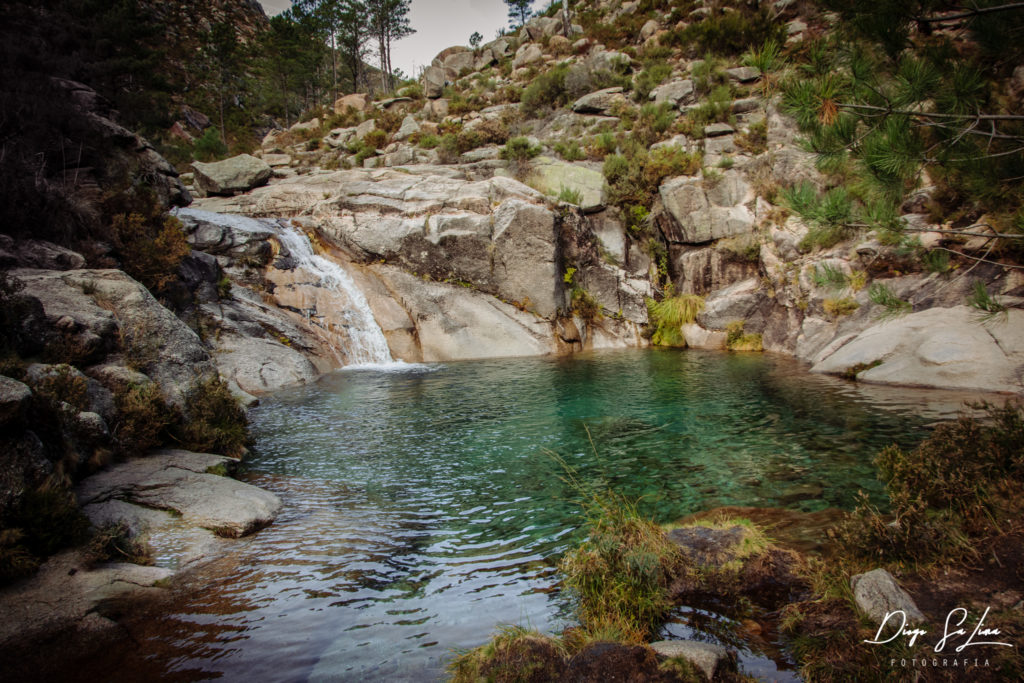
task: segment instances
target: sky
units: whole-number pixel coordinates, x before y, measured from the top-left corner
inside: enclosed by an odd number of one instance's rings
[[[485,43],[493,39],[501,28],[507,25],[507,7],[502,0],[411,0],[410,21],[416,33],[392,44],[392,64],[409,76],[417,75],[419,69],[429,65],[434,56],[444,49],[453,45],[468,45],[470,35],[475,31],[481,33]],[[272,16],[290,7],[290,0],[260,0],[267,14]],[[534,2],[534,8],[538,9],[549,4],[543,0]],[[376,55],[371,55],[368,60],[372,64],[376,64]]]

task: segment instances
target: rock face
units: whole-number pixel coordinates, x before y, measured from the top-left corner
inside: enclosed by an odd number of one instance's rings
[[[412,319],[420,345],[422,361],[427,362],[482,358],[545,355],[555,351],[550,324],[530,313],[523,312],[490,296],[467,288],[449,284],[424,282],[396,268],[377,266],[374,270]]]
[[[660,86],[651,92],[651,97],[656,103],[669,102],[674,105],[690,104],[694,98],[695,91],[693,81],[689,79],[674,81]]]
[[[424,94],[427,98],[436,99],[442,97],[444,88],[447,80],[445,72],[443,68],[434,66],[430,66],[424,70],[422,79]]]
[[[813,372],[841,374],[856,366],[869,368],[857,375],[858,380],[877,383],[1003,391],[1013,393],[1024,392],[1020,369],[1024,361],[1024,311],[1013,309],[1009,311],[1005,321],[994,321],[986,325],[979,324],[976,312],[966,305],[952,308],[935,308],[874,325],[854,336],[839,340],[812,368]]]
[[[219,162],[209,163],[193,162],[192,167],[195,174],[196,186],[201,196],[216,195],[230,195],[250,190],[266,183],[272,175],[272,169],[263,161],[247,154],[243,154]]]
[[[666,209],[675,221],[666,234],[670,242],[697,244],[732,236],[748,233],[753,229],[755,217],[744,204],[753,199],[751,189],[739,172],[729,170],[718,181],[709,181],[703,178],[679,177],[670,179],[661,185],[659,192]]]
[[[579,207],[585,212],[595,212],[604,208],[605,199],[604,192],[605,179],[602,172],[583,166],[568,163],[549,157],[541,156],[534,160],[531,166],[531,182],[534,186],[546,190],[548,194],[557,195],[564,189],[580,193]]]
[[[224,537],[241,537],[272,522],[281,508],[280,501],[274,494],[227,477],[208,473],[212,468],[222,467],[232,460],[221,456],[177,450],[166,450],[128,461],[84,480],[76,491],[80,506],[88,513],[90,507],[114,500],[177,513],[186,523],[204,528]]]
[[[925,617],[920,611],[910,596],[898,584],[890,573],[883,569],[877,569],[851,577],[851,585],[857,605],[866,614],[880,625],[888,613],[902,610],[906,616],[907,623],[919,623],[925,621]],[[890,621],[896,627],[900,622],[900,618],[894,618],[896,622]]]
[[[182,405],[185,394],[197,380],[208,379],[215,371],[210,356],[202,342],[193,331],[153,297],[147,289],[119,270],[76,270],[68,271],[18,270],[13,273],[25,283],[25,293],[38,298],[48,318],[55,320],[68,319],[80,344],[91,344],[104,351],[112,351],[123,345],[128,353],[133,353],[145,374],[158,383],[166,400],[177,407]]]

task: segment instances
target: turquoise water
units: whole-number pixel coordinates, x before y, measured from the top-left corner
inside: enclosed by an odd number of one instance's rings
[[[583,481],[641,499],[640,508],[661,523],[716,506],[766,506],[808,511],[852,507],[858,489],[881,495],[870,458],[885,444],[918,442],[925,430],[923,392],[876,389],[805,373],[794,361],[763,355],[633,350],[565,358],[508,359],[414,367],[402,372],[340,371],[311,386],[281,392],[251,412],[256,439],[246,477],[281,494],[286,506],[277,523],[246,541],[228,558],[201,571],[159,627],[134,625],[147,670],[191,680],[223,675],[228,679],[321,680],[433,680],[453,649],[478,646],[499,623],[515,622],[550,631],[568,625],[569,607],[557,588],[557,558],[582,538],[576,492],[564,482],[563,462]],[[953,396],[938,409],[956,407]]]

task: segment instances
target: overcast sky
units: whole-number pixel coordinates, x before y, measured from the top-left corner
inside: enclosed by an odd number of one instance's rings
[[[428,65],[435,55],[447,47],[454,45],[468,45],[470,35],[475,31],[482,34],[485,42],[492,40],[498,31],[507,24],[507,7],[502,0],[411,0],[410,21],[416,33],[409,37],[396,42],[392,45],[392,63],[395,68],[399,68],[407,75],[415,75],[418,69]],[[260,0],[268,15],[276,14],[291,6],[290,0]],[[537,0],[534,4],[534,10],[548,5],[547,0]],[[376,65],[376,55],[371,55],[368,61]]]

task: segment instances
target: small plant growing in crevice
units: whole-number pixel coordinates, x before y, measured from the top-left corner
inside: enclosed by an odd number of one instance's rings
[[[994,299],[988,292],[983,281],[977,280],[973,290],[967,300],[967,304],[976,310],[978,319],[982,324],[997,321],[1005,322],[1008,318],[1008,311],[1007,307]]]
[[[651,343],[657,346],[686,347],[686,341],[681,329],[682,325],[692,323],[704,308],[704,298],[697,295],[689,294],[671,296],[659,301],[648,299],[647,303],[650,325],[653,330],[651,337]]]
[[[729,351],[749,351],[758,352],[763,351],[763,346],[762,335],[758,333],[744,333],[745,322],[741,320],[728,323],[726,331],[727,333],[726,346]]]
[[[841,298],[826,298],[823,302],[823,307],[824,311],[830,318],[835,319],[851,314],[859,308],[859,304],[854,299],[847,297]]]
[[[882,283],[877,282],[872,284],[868,291],[868,295],[871,302],[883,308],[876,316],[879,319],[883,319],[896,317],[912,312],[912,305],[908,302],[899,298],[890,287]]]
[[[121,521],[117,523],[107,524],[95,530],[86,550],[87,555],[91,563],[110,561],[115,562],[127,562],[141,565],[150,566],[154,564],[153,550],[149,545],[145,537],[133,535],[126,522]]]
[[[117,453],[122,457],[142,455],[164,442],[167,428],[179,419],[178,412],[166,404],[156,384],[151,383],[131,385],[123,390],[115,392],[114,397],[119,417],[112,427],[112,432]]]

